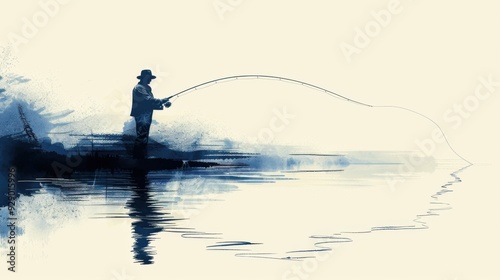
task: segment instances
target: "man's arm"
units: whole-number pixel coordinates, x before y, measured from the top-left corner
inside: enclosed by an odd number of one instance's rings
[[[150,95],[144,86],[137,86],[135,91],[136,97],[137,97],[139,101],[145,101],[153,103],[155,103],[162,102],[160,101],[162,100],[154,98],[151,94]]]
[[[135,91],[134,92],[135,95],[136,93],[136,97],[139,102],[144,101],[145,101],[151,104],[155,110],[163,110],[164,106],[167,108],[169,108],[171,104],[169,101],[170,98],[166,98],[160,99],[155,98],[147,91],[145,87],[141,86],[137,86]]]
[[[146,89],[145,87],[141,86],[137,86],[135,91],[136,97],[139,102],[146,102],[150,104],[153,109],[158,110],[162,110],[163,108],[163,104],[162,99],[158,99],[153,97]]]

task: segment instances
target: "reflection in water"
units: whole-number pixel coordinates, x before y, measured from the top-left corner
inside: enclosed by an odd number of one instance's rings
[[[163,224],[176,219],[163,217],[169,214],[161,213],[161,207],[157,205],[159,202],[151,197],[149,186],[149,182],[147,176],[147,171],[141,170],[135,170],[132,172],[131,185],[133,193],[126,204],[126,208],[129,209],[129,216],[133,219],[132,226],[133,237],[135,240],[133,246],[134,257],[136,261],[142,264],[152,264],[155,252],[151,244],[152,241],[155,237],[155,235],[163,230]]]
[[[135,169],[130,174],[125,183],[120,180],[111,180],[111,185],[107,187],[106,193],[115,192],[120,193],[122,189],[121,186],[126,185],[131,192],[124,207],[128,210],[128,216],[132,221],[132,231],[134,242],[132,250],[134,254],[134,260],[141,264],[154,264],[155,247],[152,243],[160,232],[168,232],[180,234],[186,238],[194,238],[213,239],[218,233],[201,232],[191,228],[178,227],[177,221],[184,220],[184,218],[179,218],[166,211],[168,209],[175,209],[175,198],[172,202],[172,194],[168,195],[169,199],[160,195],[170,192],[168,189],[162,189],[155,188],[151,181],[160,182],[164,186],[171,185],[177,185],[176,194],[188,197],[188,193],[201,196],[211,193],[222,193],[235,190],[237,188],[222,182],[214,183],[210,183],[205,180],[198,184],[200,174],[196,172],[181,172],[181,176],[164,174],[149,174],[145,169]],[[215,176],[216,171],[212,170],[208,171],[217,178],[222,175]],[[240,181],[248,181],[249,179],[243,176]],[[186,182],[186,187],[183,183],[175,184],[175,181]],[[116,215],[108,214],[106,218],[111,218]],[[155,178],[155,175],[161,177],[161,179]],[[251,180],[256,180],[253,176]],[[201,202],[204,198],[199,198]],[[238,179],[231,178],[235,181]],[[270,183],[266,181],[264,183]]]
[[[165,239],[171,233],[187,238],[215,239],[207,242],[207,250],[234,251],[236,256],[243,257],[289,260],[300,260],[313,257],[317,252],[332,251],[332,246],[338,243],[352,242],[355,234],[368,234],[377,231],[427,229],[426,217],[437,215],[438,211],[451,208],[442,197],[451,190],[452,185],[459,183],[458,171],[452,173],[453,180],[443,185],[443,180],[448,180],[450,170],[456,171],[462,163],[444,162],[429,175],[413,171],[402,173],[398,164],[359,164],[346,168],[319,163],[308,157],[313,164],[296,166],[292,169],[273,171],[243,167],[197,168],[157,172],[137,169],[132,171],[98,171],[94,173],[76,173],[71,179],[53,178],[42,178],[20,181],[19,189],[30,189],[34,197],[44,193],[52,193],[68,205],[79,205],[93,208],[89,218],[104,219],[124,219],[130,222],[133,241],[132,249],[134,262],[145,265],[153,264],[160,236]],[[230,196],[232,204],[225,204],[224,199],[215,209],[215,224],[210,226],[218,232],[204,232],[204,226],[188,223],[195,213],[214,201],[219,201],[221,194],[232,192],[238,190],[246,193]],[[281,218],[279,226],[268,235],[252,235]],[[405,182],[401,187],[401,191],[387,187],[388,179]],[[300,241],[307,237],[309,242],[296,246],[293,241]],[[286,217],[308,217],[298,221]],[[291,241],[281,245],[283,236]],[[258,211],[253,212],[256,198]],[[433,194],[429,205],[427,199],[429,194]],[[296,207],[303,201],[307,207]],[[240,217],[246,217],[245,223],[240,223]],[[129,237],[131,233],[127,227],[125,234]],[[362,199],[369,196],[376,199]],[[220,211],[216,209],[227,209],[230,211]],[[414,184],[424,187],[414,188]],[[400,201],[406,202],[402,208]],[[163,254],[176,253],[172,251]]]

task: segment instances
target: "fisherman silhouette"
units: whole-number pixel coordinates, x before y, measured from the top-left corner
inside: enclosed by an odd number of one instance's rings
[[[160,99],[154,98],[151,87],[149,85],[152,80],[156,78],[149,69],[141,70],[141,75],[136,78],[140,80],[133,90],[132,110],[130,115],[135,118],[136,128],[136,138],[134,144],[134,158],[145,158],[147,155],[147,146],[149,138],[150,127],[152,122],[153,110],[163,110],[164,105],[167,109],[172,103],[168,102],[169,98]]]

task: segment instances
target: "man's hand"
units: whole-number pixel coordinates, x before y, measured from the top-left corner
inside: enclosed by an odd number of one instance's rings
[[[171,102],[169,102],[169,99],[171,98],[164,98],[160,100],[162,101],[161,102],[165,108],[169,108],[171,106]]]

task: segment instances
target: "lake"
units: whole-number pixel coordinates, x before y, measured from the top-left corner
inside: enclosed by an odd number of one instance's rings
[[[197,269],[204,271],[209,266],[251,267],[258,264],[281,272],[271,278],[284,279],[304,279],[309,270],[314,270],[323,260],[334,258],[336,253],[364,236],[379,232],[416,231],[427,230],[429,218],[452,208],[445,198],[460,181],[455,172],[466,166],[463,162],[456,160],[430,160],[418,166],[409,165],[404,159],[408,155],[397,153],[376,155],[370,153],[369,160],[359,160],[368,153],[358,153],[354,156],[302,154],[289,155],[278,160],[263,159],[257,164],[242,166],[225,165],[207,168],[185,168],[176,170],[148,172],[143,170],[116,172],[101,170],[95,172],[74,174],[71,179],[53,178],[22,179],[18,183],[18,189],[32,189],[32,195],[22,195],[18,200],[19,233],[18,240],[19,270],[23,273],[36,275],[36,271],[48,271],[51,266],[55,276],[73,272],[77,279],[144,279],[136,275],[161,271],[165,278],[196,274]],[[3,221],[8,213],[2,209]]]

